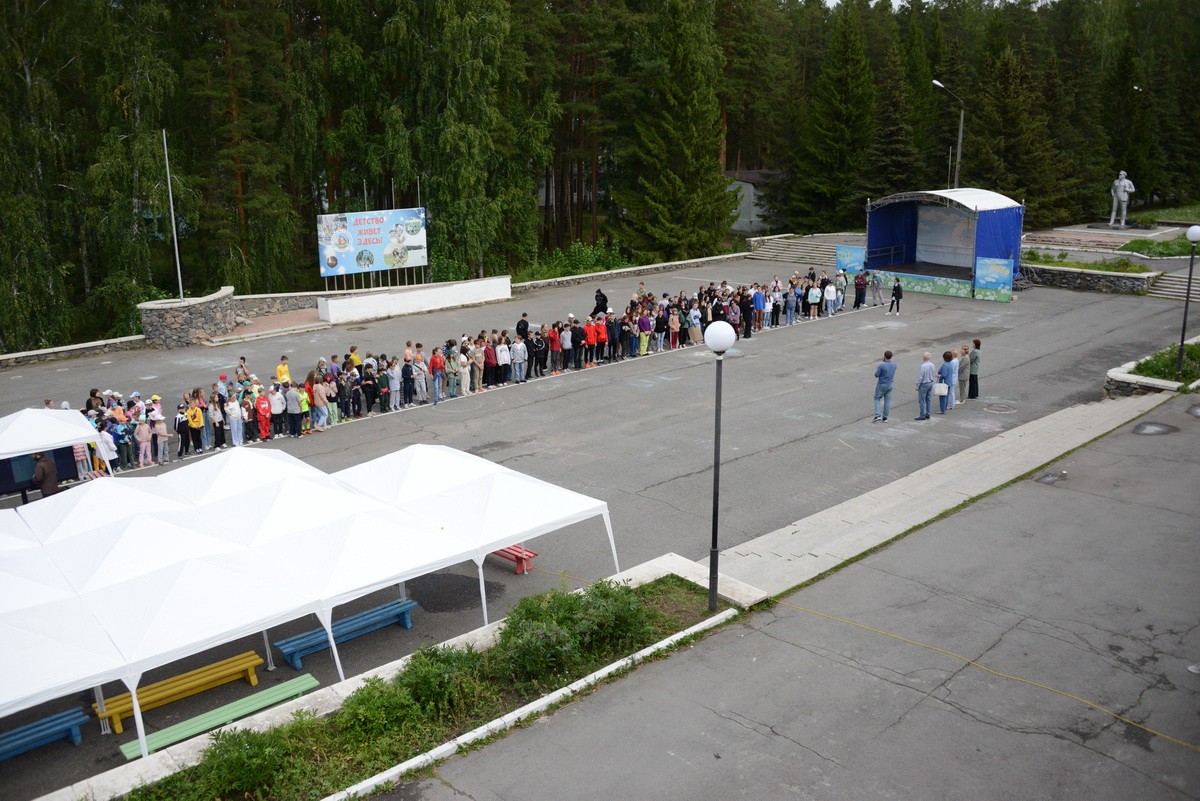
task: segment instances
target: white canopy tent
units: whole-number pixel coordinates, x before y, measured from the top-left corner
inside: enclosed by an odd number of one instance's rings
[[[99,434],[86,418],[77,411],[39,408],[21,410],[0,418],[0,459],[46,451],[82,443],[98,444]]]
[[[443,536],[449,536],[470,543],[472,561],[476,563],[485,626],[488,622],[487,601],[482,566],[487,554],[596,516],[602,517],[618,575],[620,570],[607,504],[455,449],[436,445],[416,445],[333,474],[345,484],[389,504],[406,509]]]
[[[396,483],[393,470],[377,472],[394,500],[361,491],[282,453],[264,449],[235,449],[152,479],[112,479],[91,483],[0,516],[0,652],[20,656],[0,661],[0,716],[109,681],[122,680],[133,694],[135,724],[145,754],[144,728],[135,695],[143,674],[153,668],[312,613],[328,635],[339,675],[343,673],[331,631],[333,607],[372,592],[471,559],[481,570],[486,553],[592,516],[602,515],[617,560],[606,504],[441,446],[415,446],[388,457],[415,484]],[[414,492],[425,500],[411,504]]]

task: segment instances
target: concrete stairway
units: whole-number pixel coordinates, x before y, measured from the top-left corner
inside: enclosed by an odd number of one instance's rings
[[[766,240],[755,250],[747,254],[747,258],[785,262],[792,264],[822,268],[832,268],[836,266],[836,244],[798,237],[781,237]]]
[[[1187,287],[1187,272],[1165,273],[1157,279],[1148,293],[1152,297],[1180,300],[1184,299]],[[1200,275],[1194,275],[1191,290],[1191,302],[1200,302]]]

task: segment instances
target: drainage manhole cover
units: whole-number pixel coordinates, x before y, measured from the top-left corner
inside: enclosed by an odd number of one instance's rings
[[[354,327],[350,327],[345,330],[353,332],[358,332],[367,330],[365,326],[358,326]]]
[[[1153,436],[1174,433],[1180,431],[1177,427],[1166,424],[1153,422],[1143,422],[1134,426],[1133,433],[1139,435]]]
[[[1066,479],[1065,471],[1061,473],[1047,473],[1033,480],[1036,481],[1034,482],[1046,485],[1052,485],[1057,483]]]
[[[1015,413],[1016,408],[1006,404],[997,403],[995,404],[991,404],[985,407],[985,411],[992,413],[1003,414]]]

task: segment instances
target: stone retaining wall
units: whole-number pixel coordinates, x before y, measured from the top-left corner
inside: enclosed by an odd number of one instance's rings
[[[309,292],[307,293],[295,293],[237,296],[233,297],[233,305],[236,316],[252,318],[277,314],[304,309],[317,308],[318,300],[330,294],[325,292]]]
[[[1055,267],[1022,263],[1022,270],[1035,277],[1038,283],[1044,286],[1050,286],[1080,290],[1122,294],[1144,294],[1148,292],[1154,280],[1162,274],[1160,272],[1138,273],[1120,273],[1062,267]]]
[[[89,342],[40,350],[0,354],[0,368],[63,359],[97,355],[145,347],[145,336],[139,335],[126,337]]]
[[[234,287],[225,286],[215,293],[204,297],[181,300],[164,300],[147,302],[138,305],[142,321],[143,332],[147,344],[161,348],[181,347],[201,343],[212,338],[226,335],[236,327],[233,297]]]

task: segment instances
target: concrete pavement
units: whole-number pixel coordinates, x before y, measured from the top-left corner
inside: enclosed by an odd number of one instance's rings
[[[1195,591],[1200,505],[1200,403],[1181,395],[1127,425],[1067,456],[1048,470],[1012,485],[881,550],[662,661],[647,666],[482,749],[450,759],[428,776],[402,785],[380,797],[395,800],[580,798],[1061,799],[1200,798],[1200,679],[1185,668],[1200,657],[1200,599]],[[997,449],[1026,451],[1029,459],[1060,446],[1044,433]],[[963,479],[993,463],[978,452]],[[748,580],[759,561],[731,560]],[[1127,723],[1078,699],[1089,701],[1127,719]],[[1093,420],[1116,410],[1089,408]],[[925,496],[909,496],[912,505],[925,509]]]

